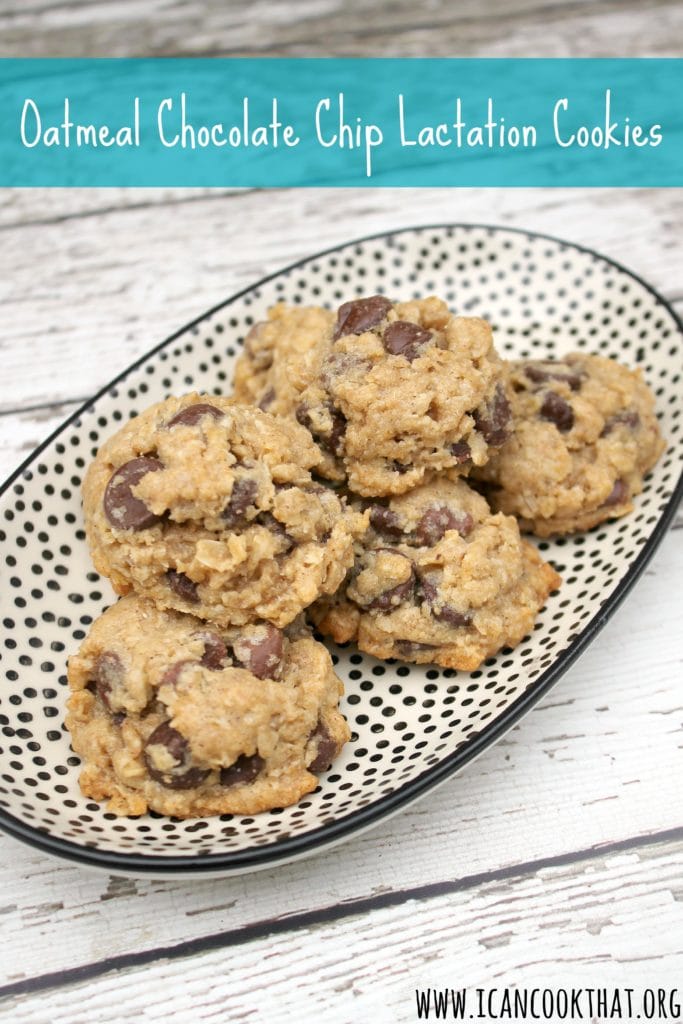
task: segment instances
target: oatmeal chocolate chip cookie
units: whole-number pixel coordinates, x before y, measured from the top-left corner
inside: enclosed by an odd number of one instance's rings
[[[151,599],[159,608],[173,608],[225,624],[241,624],[259,618],[283,627],[320,595],[336,590],[353,558],[353,542],[365,529],[367,520],[330,490],[313,481],[309,471],[319,460],[319,453],[306,431],[297,424],[219,397],[192,394],[159,403],[128,423],[102,446],[85,479],[83,490],[87,533],[96,569],[108,577],[119,594],[133,590]]]
[[[471,671],[502,647],[515,645],[528,632],[550,592],[560,585],[560,577],[521,536],[515,518],[501,514],[492,514],[484,498],[459,479],[442,479],[370,507],[370,528],[364,540],[357,544],[356,563],[339,595],[315,602],[308,615],[323,633],[331,635],[336,642],[355,641],[360,649],[381,658],[395,657],[417,663],[435,663],[445,667]]]
[[[85,796],[98,800],[109,799],[108,809],[118,814],[141,814],[149,810],[180,817],[225,813],[248,814],[293,803],[316,787],[318,774],[327,768],[351,734],[337,706],[343,690],[327,651],[297,622],[283,632],[268,622],[224,629],[185,614],[158,610],[149,602],[129,594],[97,619],[78,654],[70,659],[68,671],[71,693],[66,721],[74,749],[84,761],[79,783]]]
[[[642,491],[644,477],[665,449],[654,411],[654,398],[640,374],[601,356],[573,353],[560,360],[511,362],[508,366],[509,390],[511,396],[515,429],[510,440],[476,475],[487,483],[487,497],[495,509],[517,516],[522,529],[542,537],[588,529],[605,520],[623,515],[632,510],[632,497]]]
[[[252,326],[245,338],[243,351],[235,364],[234,385],[234,398],[243,404],[255,405],[275,415],[294,417],[303,391],[318,377],[322,360],[326,350],[324,342],[331,334],[335,321],[335,313],[320,307],[298,307],[280,303],[268,310],[268,319]],[[321,457],[329,462],[328,471],[334,471],[335,463],[324,450]]]
[[[281,415],[294,416],[310,433],[324,458],[316,472],[332,480],[347,480],[351,491],[368,496],[404,493],[425,480],[432,473],[446,469],[465,474],[473,465],[480,466],[507,439],[511,413],[501,377],[502,365],[494,349],[489,325],[479,318],[454,317],[437,297],[396,304],[377,295],[344,303],[334,316],[322,310],[276,307],[268,324],[257,326],[238,365],[235,384],[238,398],[264,405]]]

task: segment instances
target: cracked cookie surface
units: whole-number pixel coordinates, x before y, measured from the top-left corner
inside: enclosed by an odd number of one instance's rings
[[[263,619],[283,627],[316,598],[337,588],[353,558],[353,541],[364,532],[367,520],[332,491],[313,481],[309,470],[319,462],[319,452],[302,426],[224,398],[192,394],[159,403],[135,418],[102,445],[85,478],[83,488],[86,529],[95,567],[110,579],[119,595],[132,590],[150,598],[159,608],[173,608],[228,625]]]
[[[542,537],[588,529],[603,521],[629,513],[633,507],[631,499],[642,491],[644,475],[651,469],[665,448],[654,411],[654,397],[639,371],[634,371],[607,358],[576,352],[558,360],[510,362],[507,369],[514,423],[513,434],[504,447],[475,475],[486,483],[487,497],[494,508],[516,516],[522,529]]]
[[[343,690],[327,651],[299,622],[282,631],[266,622],[224,629],[178,612],[157,610],[151,603],[131,595],[109,608],[93,625],[78,654],[69,659],[68,677],[71,690],[66,721],[74,749],[84,760],[80,781],[83,794],[95,800],[109,800],[108,808],[118,814],[138,815],[150,810],[180,817],[224,813],[247,814],[291,804],[317,786],[317,774],[328,767],[349,737],[349,729],[337,706]]]
[[[486,501],[463,481],[442,479],[370,508],[370,528],[364,540],[356,544],[356,562],[340,593],[319,601],[309,610],[309,616],[319,629],[339,643],[354,640],[360,649],[381,658],[395,658],[418,663],[434,663],[450,668],[471,671],[502,647],[515,645],[528,632],[551,591],[558,587],[561,579],[530,544],[522,539],[514,517],[491,513]]]
[[[317,472],[335,481],[347,480],[350,490],[367,497],[405,493],[433,474],[448,469],[461,474],[484,463],[509,435],[510,411],[502,380],[502,363],[495,351],[490,326],[478,317],[454,317],[442,301],[434,297],[397,304],[378,295],[346,302],[333,314],[318,308],[274,307],[266,324],[257,325],[249,335],[235,373],[236,397],[295,418],[308,429],[323,455]]]

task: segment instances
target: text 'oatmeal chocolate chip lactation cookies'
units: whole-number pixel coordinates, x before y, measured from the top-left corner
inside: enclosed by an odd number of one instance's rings
[[[448,469],[466,473],[473,465],[481,466],[509,435],[510,410],[502,381],[502,363],[494,348],[490,326],[481,318],[452,316],[444,302],[434,297],[399,304],[379,295],[345,302],[333,317],[324,310],[293,310],[276,306],[268,323],[255,327],[236,372],[236,396],[293,417],[307,429],[324,456],[317,472],[333,480],[346,480],[351,491],[368,497],[405,493],[433,474]]]
[[[654,410],[654,397],[639,373],[601,356],[573,353],[560,360],[510,362],[507,367],[515,428],[509,441],[476,475],[487,483],[487,495],[493,507],[516,516],[522,529],[542,537],[588,529],[608,519],[624,515],[632,510],[632,497],[642,492],[643,478],[665,449]]]
[[[294,421],[280,419],[255,408],[239,406],[230,399],[192,394],[160,402],[135,418],[102,445],[86,476],[83,489],[86,529],[96,569],[110,578],[118,594],[134,591],[152,600],[160,608],[173,608],[224,624],[241,624],[263,618],[282,628],[320,595],[335,591],[353,560],[353,541],[365,532],[367,519],[331,490],[313,482],[310,471],[321,458],[307,431]]]
[[[282,632],[267,622],[222,629],[185,614],[160,611],[146,601],[129,594],[105,612],[92,627],[78,654],[69,659],[70,694],[67,721],[74,749],[84,760],[80,783],[84,795],[96,800],[109,799],[109,809],[118,814],[143,814],[147,809],[180,817],[224,813],[247,814],[291,804],[317,786],[317,774],[327,768],[349,737],[349,729],[337,706],[343,690],[326,649],[297,622]]]
[[[534,547],[522,539],[514,517],[491,513],[485,499],[461,480],[441,479],[371,507],[371,528],[358,544],[355,564],[338,596],[319,600],[308,613],[323,634],[331,635],[336,642],[355,641],[360,649],[381,658],[394,658],[470,671],[502,647],[516,645],[531,628],[548,595],[561,584],[559,576],[539,555]]]

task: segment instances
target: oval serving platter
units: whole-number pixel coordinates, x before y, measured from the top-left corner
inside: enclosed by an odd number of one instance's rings
[[[314,853],[372,826],[441,783],[504,734],[547,691],[599,631],[655,552],[683,492],[683,458],[681,369],[683,326],[667,303],[633,273],[594,252],[546,236],[488,226],[454,225],[412,228],[359,240],[316,255],[265,279],[210,311],[144,356],[70,418],[11,477],[0,491],[0,539],[4,546],[2,685],[0,700],[0,825],[9,833],[45,851],[114,873],[156,876],[223,875],[262,868]],[[73,755],[63,721],[67,693],[65,658],[77,649],[93,620],[115,599],[108,583],[93,571],[86,547],[80,502],[80,480],[98,445],[127,419],[167,395],[195,389],[217,394],[229,392],[234,360],[250,327],[276,301],[337,306],[348,298],[377,292],[408,298],[436,292],[457,313],[480,315],[492,322],[497,348],[506,357],[557,356],[576,348],[594,351],[642,368],[657,397],[658,414],[669,447],[648,480],[632,515],[572,537],[538,544],[563,576],[563,587],[550,598],[531,635],[469,674],[398,663],[381,663],[348,647],[331,649],[346,691],[343,707],[353,731],[352,740],[313,793],[293,807],[248,817],[229,816],[181,821],[152,814],[139,818],[118,818],[82,796],[78,787],[79,759]]]

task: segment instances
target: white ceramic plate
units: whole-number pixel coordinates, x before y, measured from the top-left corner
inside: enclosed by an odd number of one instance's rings
[[[154,349],[74,415],[21,466],[0,492],[3,624],[0,705],[0,825],[13,835],[51,853],[114,872],[147,875],[227,874],[264,867],[314,853],[380,821],[433,788],[499,738],[558,678],[597,633],[653,555],[682,493],[681,373],[683,327],[669,306],[645,283],[620,266],[592,252],[555,239],[502,228],[455,225],[411,229],[352,242],[292,266],[228,300]],[[458,313],[479,314],[492,323],[499,352],[508,357],[556,356],[576,348],[595,351],[641,367],[657,396],[658,414],[670,446],[649,479],[632,515],[574,537],[539,545],[564,577],[562,589],[550,598],[533,631],[514,651],[505,650],[472,674],[377,661],[350,648],[333,651],[347,690],[343,708],[355,733],[342,756],[321,779],[317,790],[293,807],[249,817],[227,816],[181,822],[154,814],[121,820],[79,794],[79,765],[63,725],[67,687],[64,661],[76,650],[94,618],[114,599],[110,586],[92,570],[82,528],[79,483],[99,443],[129,417],[170,394],[196,389],[219,394],[229,392],[234,359],[251,324],[276,301],[337,306],[348,298],[377,292],[405,298],[437,293]]]

